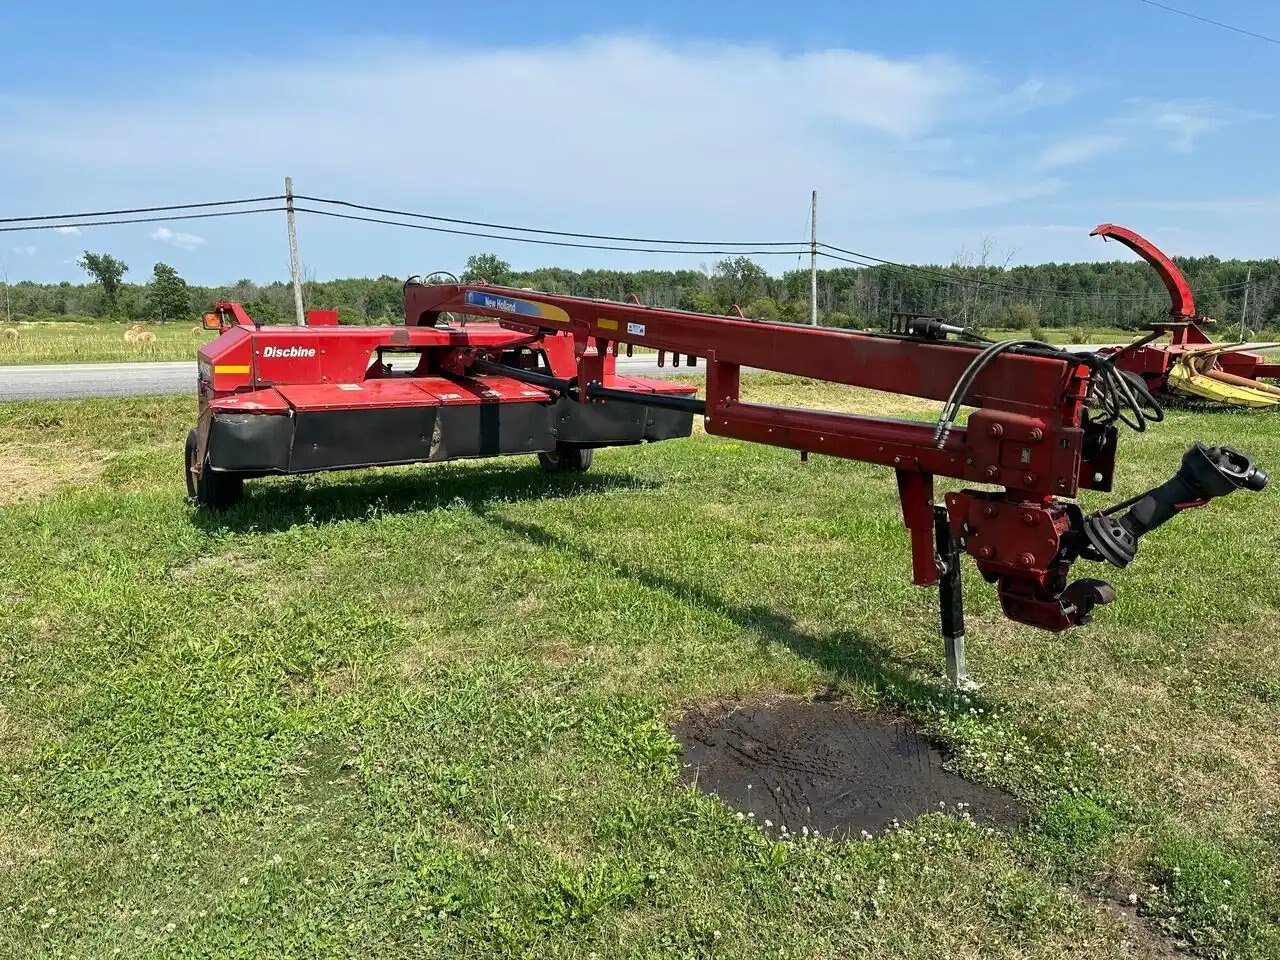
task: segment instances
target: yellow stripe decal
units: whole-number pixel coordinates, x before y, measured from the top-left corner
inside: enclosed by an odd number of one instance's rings
[[[529,301],[530,305],[536,308],[541,318],[552,322],[568,324],[570,319],[566,311],[559,307],[554,305],[533,301]]]
[[[597,318],[597,324],[601,329],[618,330],[618,323],[616,320],[605,318]]]
[[[250,371],[250,365],[216,365],[212,368],[215,374],[248,374]]]

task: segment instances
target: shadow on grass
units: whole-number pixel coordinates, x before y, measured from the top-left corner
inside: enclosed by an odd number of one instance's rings
[[[456,505],[483,516],[493,505],[541,500],[552,501],[611,491],[656,489],[660,484],[625,473],[548,474],[538,468],[430,466],[408,472],[360,472],[358,482],[312,485],[299,478],[283,478],[277,482],[252,481],[246,484],[244,501],[224,512],[195,510],[194,523],[211,532],[276,532],[307,525],[315,526],[369,519],[374,516],[429,511]]]
[[[927,705],[950,706],[952,698],[950,691],[919,676],[927,665],[892,655],[876,643],[852,631],[837,631],[822,637],[801,630],[791,618],[764,604],[737,605],[695,583],[673,579],[635,562],[604,554],[536,525],[506,518],[479,508],[478,516],[504,531],[536,545],[575,558],[594,567],[607,567],[650,589],[662,591],[676,599],[722,615],[756,637],[760,646],[778,642],[843,679],[854,679],[883,694],[893,706],[917,710]]]
[[[636,561],[616,558],[533,524],[502,517],[495,508],[512,503],[562,500],[599,493],[658,489],[662,484],[626,473],[548,474],[536,467],[450,467],[434,465],[421,470],[361,473],[358,482],[310,485],[297,478],[247,485],[245,501],[224,513],[196,511],[195,523],[212,532],[274,532],[307,525],[321,525],[363,520],[380,515],[430,511],[452,506],[462,507],[508,534],[595,566],[604,565],[645,586],[725,617],[756,637],[761,646],[778,642],[842,679],[857,681],[885,696],[890,704],[913,711],[931,705],[950,706],[951,694],[943,685],[924,678],[928,664],[895,656],[873,641],[852,631],[840,630],[821,636],[801,630],[790,617],[765,604],[738,605],[697,584],[668,577]]]

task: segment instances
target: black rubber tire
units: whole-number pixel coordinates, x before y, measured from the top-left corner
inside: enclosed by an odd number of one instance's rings
[[[548,473],[582,473],[587,471],[590,467],[594,457],[594,449],[566,444],[558,444],[554,452],[538,453],[538,458],[541,468]]]
[[[197,444],[196,433],[193,429],[188,435],[185,452],[185,471],[188,497],[200,506],[209,509],[221,510],[232,506],[242,498],[244,478],[238,474],[214,471],[206,464],[197,477],[193,470]]]
[[[196,479],[193,469],[197,444],[197,436],[196,431],[192,429],[187,436],[184,455],[184,470],[187,494],[188,499],[193,501],[197,500]]]

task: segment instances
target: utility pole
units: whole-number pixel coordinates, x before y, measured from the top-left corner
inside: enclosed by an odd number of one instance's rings
[[[1251,283],[1251,265],[1247,270],[1245,287],[1242,307],[1241,318],[1240,341],[1243,342],[1245,338],[1248,306]]]
[[[816,218],[817,212],[817,192],[815,188],[811,195],[811,245],[810,294],[811,303],[810,308],[810,319],[811,325],[817,326],[817,258],[818,254]]]
[[[290,263],[296,315],[296,324],[305,326],[305,321],[297,244],[293,190],[291,177],[286,176],[284,181],[285,192]]]
[[[10,290],[9,277],[7,263],[3,258],[0,258],[0,276],[3,280],[5,291],[5,317],[6,323],[12,323],[12,317],[10,303]]]

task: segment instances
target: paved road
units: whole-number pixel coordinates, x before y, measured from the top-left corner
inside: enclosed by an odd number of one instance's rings
[[[196,364],[191,361],[173,362],[118,362],[83,364],[0,366],[0,401],[151,395],[195,392]],[[672,367],[658,368],[655,360],[645,357],[619,358],[619,371],[628,375],[655,376],[677,372]],[[703,374],[703,366],[691,367],[680,366],[678,373],[686,375]]]
[[[0,366],[0,401],[98,397],[195,392],[196,364],[190,361],[177,362],[113,362],[107,363],[10,366]]]

